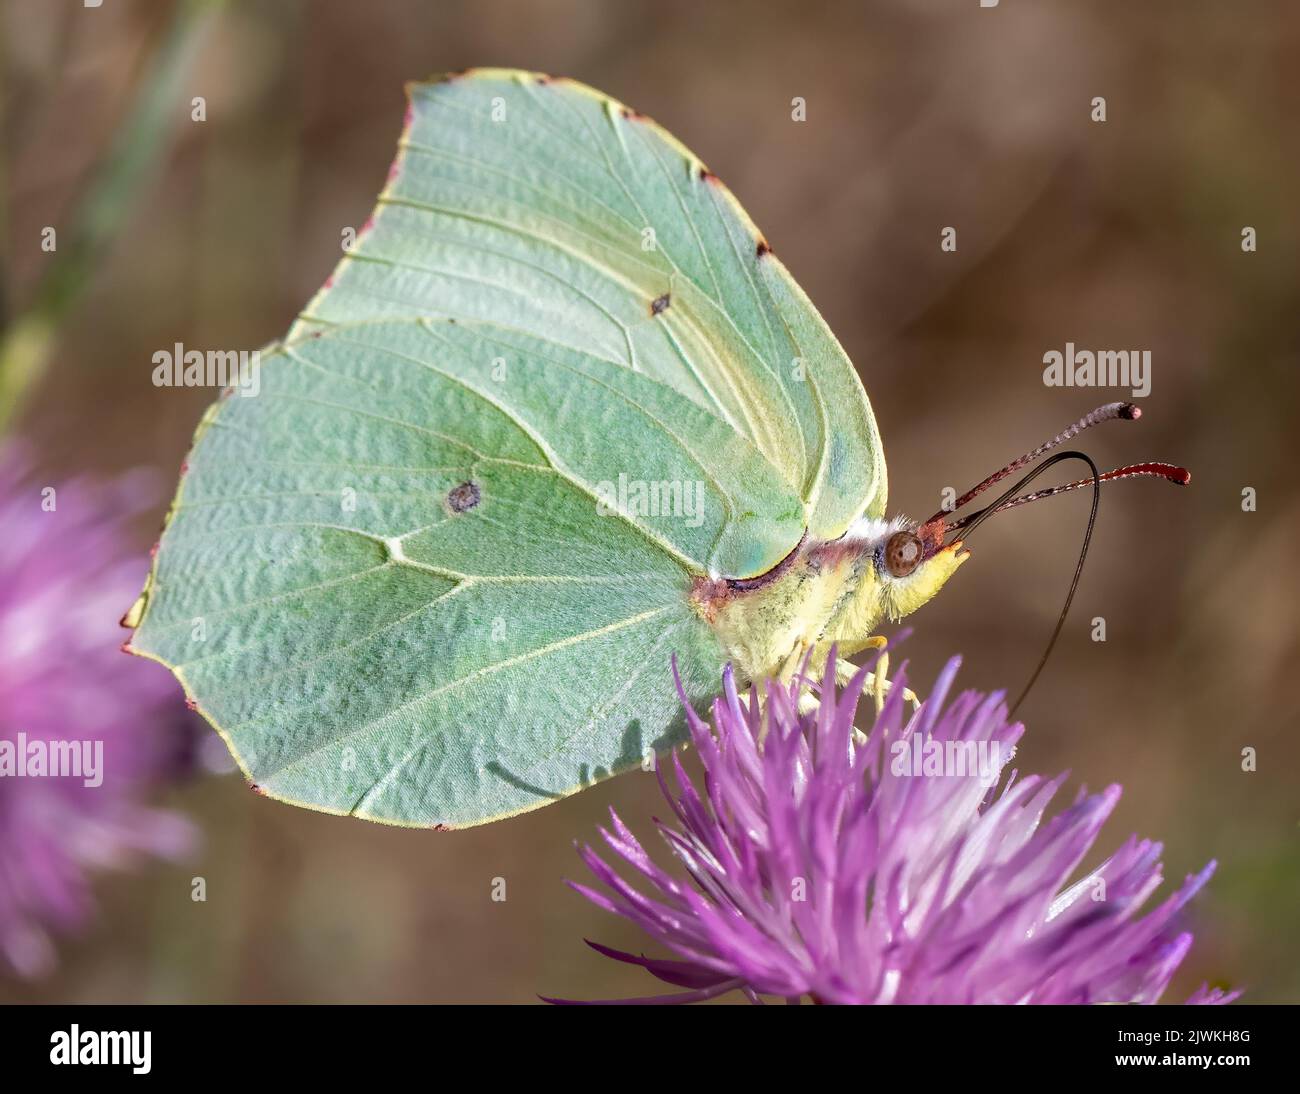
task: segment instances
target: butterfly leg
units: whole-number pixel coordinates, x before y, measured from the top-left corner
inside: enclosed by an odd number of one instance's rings
[[[825,656],[819,661],[815,657],[808,659],[809,646],[800,643],[790,653],[775,674],[775,682],[786,686],[807,666],[808,677],[815,680],[819,667],[825,663]],[[819,698],[809,689],[801,689],[798,699],[798,713],[807,714],[816,710],[820,704]]]
[[[877,715],[883,709],[885,696],[893,686],[888,677],[888,652],[881,652],[875,670],[867,674],[863,684],[873,697]],[[808,647],[801,646],[791,653],[778,674],[778,679],[787,683],[802,669],[808,654]],[[837,653],[855,653],[867,650],[883,650],[888,641],[883,636],[874,636],[864,640],[836,644]],[[843,656],[837,656],[835,667],[835,681],[840,687],[846,684],[860,668]],[[805,690],[799,696],[798,707],[800,714],[812,713],[820,706],[820,699],[810,691]],[[829,655],[829,646],[813,647],[812,657],[807,660],[810,675],[824,665]],[[903,688],[903,698],[916,710],[920,704],[919,698],[911,689]]]
[[[843,666],[848,665],[848,678],[858,669],[854,666],[846,660],[847,656],[869,650],[883,651],[888,641],[884,636],[872,636],[862,639],[840,640],[833,643],[822,643],[814,648],[812,664],[825,664],[833,645],[837,653],[836,676],[837,682],[842,683],[847,679],[843,674]],[[877,713],[883,708],[885,692],[890,688],[887,676],[888,659],[887,653],[881,652],[875,670],[867,676],[866,681],[874,697]]]
[[[775,681],[784,684],[789,684],[801,671],[804,667],[810,647],[801,643],[796,645],[781,664],[774,676]],[[818,671],[817,661],[808,661],[808,675],[814,677]]]
[[[815,683],[820,680],[829,656],[829,646],[822,646],[800,643],[792,651],[783,663],[776,676],[778,683],[788,684],[806,668],[806,683]],[[798,700],[798,711],[801,715],[815,712],[820,707],[820,697],[809,687],[801,688]]]
[[[778,680],[787,684],[807,663],[809,676],[815,679],[829,658],[833,645],[838,654],[835,670],[836,682],[842,685],[857,671],[857,666],[852,665],[844,656],[868,650],[882,650],[888,642],[883,636],[874,636],[863,639],[810,645],[800,643],[789,655],[779,671]],[[888,656],[882,652],[876,671],[867,675],[866,682],[875,699],[877,714],[883,707],[884,695],[890,685],[886,677]],[[798,708],[801,714],[811,713],[819,707],[821,701],[809,691],[805,690],[800,694]]]
[[[887,679],[887,654],[882,654],[876,670],[865,677],[864,686],[872,693],[878,714],[883,707],[884,696],[893,686],[891,681]],[[841,686],[846,685],[859,670],[859,666],[843,658],[838,658],[836,666],[836,680]],[[920,699],[911,689],[903,688],[903,699],[912,704],[914,710],[920,706]]]

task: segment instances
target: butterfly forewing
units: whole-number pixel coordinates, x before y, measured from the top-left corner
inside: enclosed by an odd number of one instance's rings
[[[887,484],[879,436],[862,386],[841,346],[727,188],[695,156],[654,122],[580,83],[511,70],[484,69],[413,87],[399,151],[373,217],[320,293],[310,302],[294,333],[322,324],[387,316],[432,315],[490,321],[613,362],[671,385],[751,441],[805,499],[811,536],[833,540],[861,513],[883,514]]]

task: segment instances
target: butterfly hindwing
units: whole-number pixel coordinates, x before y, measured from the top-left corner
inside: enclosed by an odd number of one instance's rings
[[[171,665],[198,706],[223,733],[251,780],[276,798],[407,824],[470,825],[537,806],[676,742],[682,723],[668,664],[675,653],[688,695],[703,700],[714,689],[724,661],[715,636],[688,603],[692,582],[729,551],[764,543],[767,561],[778,561],[802,535],[803,505],[749,443],[673,390],[655,381],[510,332],[438,319],[340,325],[264,355],[256,397],[229,396],[210,414],[193,451],[160,550],[133,647]],[[662,482],[630,481],[620,468],[655,468]],[[637,485],[660,493],[652,506],[637,504]]]

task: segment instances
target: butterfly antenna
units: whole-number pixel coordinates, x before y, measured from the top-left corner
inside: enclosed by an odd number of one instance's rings
[[[1190,483],[1190,472],[1180,466],[1159,462],[1132,464],[1101,473],[1092,459],[1084,453],[1074,450],[1057,453],[1038,464],[988,506],[950,522],[950,515],[994,485],[1092,426],[1114,419],[1137,420],[1142,413],[1133,403],[1115,402],[1098,407],[1065,429],[1055,437],[1014,460],[970,489],[952,504],[939,511],[917,529],[930,555],[942,548],[946,537],[960,532],[963,540],[993,514],[1087,486],[1093,487],[1092,502],[1079,556],[1062,609],[1039,662],[1008,713],[1015,714],[1046,666],[1062,631],[1082,576],[1099,506],[1101,483],[1139,477],[1158,477],[1182,486]],[[1020,490],[1056,463],[1073,459],[1085,462],[1091,473],[1089,477],[1020,495]]]
[[[1128,465],[1105,472],[1094,478],[1090,477],[1036,491],[1006,500],[946,524],[945,531],[950,533],[961,531],[997,512],[1002,512],[1032,502],[1061,494],[1098,483],[1109,482],[1138,477],[1156,477],[1180,485],[1188,485],[1191,480],[1190,472],[1183,467],[1161,462],[1147,462],[1138,464]]]
[[[959,509],[993,485],[1084,431],[1100,423],[1116,419],[1133,421],[1141,417],[1141,410],[1134,403],[1114,402],[1098,407],[1072,424],[1053,438],[1014,460],[970,489],[951,505],[942,509],[927,521],[925,525],[934,525],[947,515]]]
[[[1101,476],[1094,462],[1086,454],[1075,452],[1060,453],[1053,461],[1069,458],[1079,458],[1087,463],[1092,473],[1091,480],[1080,480],[1076,485],[1090,481],[1093,487],[1092,502],[1079,556],[1066,597],[1054,628],[1039,661],[1029,679],[1008,712],[1008,717],[1013,716],[1030,692],[1049,660],[1066,621],[1068,613],[1080,582],[1091,540],[1099,507]]]
[[[1093,460],[1084,453],[1072,450],[1055,454],[1032,469],[990,505],[965,518],[963,525],[967,536],[977,527],[995,513],[1009,506],[1010,502],[1024,502],[1016,496],[1022,488],[1058,462],[1074,459],[1086,462],[1092,473],[1091,477],[1068,485],[1074,486],[1091,483],[1094,487],[1092,503],[1080,553],[1064,603],[1055,626],[1039,661],[1028,681],[1009,710],[1009,717],[1017,710],[1027,696],[1046,665],[1062,630],[1081,578],[1091,540],[1099,505],[1102,476]],[[1058,487],[1036,493],[1045,496],[1050,493],[1059,492]]]

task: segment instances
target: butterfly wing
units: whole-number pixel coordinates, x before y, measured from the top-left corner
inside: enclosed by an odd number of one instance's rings
[[[887,483],[879,434],[862,385],[833,334],[726,187],[693,154],[651,120],[582,84],[514,70],[483,69],[408,88],[410,105],[398,152],[373,216],[300,320],[295,333],[341,321],[409,315],[473,318],[516,328],[666,382],[751,441],[804,498],[812,538],[835,539],[857,515],[884,513]]]
[[[170,665],[256,784],[278,799],[397,823],[468,826],[544,804],[679,740],[681,719],[666,663],[676,653],[688,697],[701,701],[716,690],[723,655],[715,635],[688,605],[691,582],[704,575],[753,576],[773,567],[805,534],[832,539],[858,514],[884,508],[885,474],[873,417],[855,373],[832,335],[725,188],[662,129],[583,86],[515,72],[484,72],[414,88],[400,152],[373,218],[283,345],[264,356],[257,398],[227,397],[205,416],[144,595],[131,613],[134,650]],[[621,495],[622,484],[679,491],[671,503]]]
[[[137,617],[132,649],[170,665],[196,705],[219,728],[250,780],[276,798],[327,810],[405,824],[458,826],[479,823],[546,803],[676,742],[683,726],[668,664],[676,653],[687,695],[701,701],[716,691],[724,654],[710,628],[689,606],[692,581],[714,567],[750,569],[789,552],[803,532],[803,503],[751,444],[690,400],[655,380],[520,333],[480,324],[426,319],[339,325],[264,355],[257,397],[228,396],[209,413],[196,441]],[[648,507],[616,490],[631,469],[634,487],[648,470],[663,494]]]

